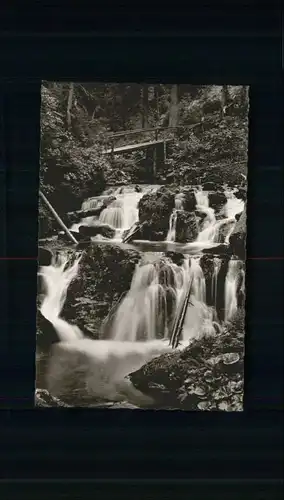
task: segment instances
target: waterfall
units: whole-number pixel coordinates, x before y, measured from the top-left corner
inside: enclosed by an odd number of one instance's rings
[[[227,190],[226,189],[225,194],[227,198],[227,202],[225,206],[225,211],[226,217],[230,218],[234,218],[236,214],[240,213],[244,210],[244,206],[245,204],[243,200],[237,198],[234,194],[234,190]]]
[[[238,284],[240,277],[240,261],[236,260],[237,259],[232,258],[229,263],[228,270],[225,282],[225,321],[232,319],[237,311],[238,304],[237,299],[237,290]]]
[[[200,302],[204,304],[206,303],[206,287],[205,278],[202,269],[200,265],[200,258],[194,259],[195,258],[191,259],[191,272],[192,270],[194,276],[193,287],[193,293],[196,299]]]
[[[129,291],[119,307],[114,319],[111,334],[112,339],[116,341],[130,341],[135,342],[140,340],[149,341],[158,338],[168,338],[181,300],[186,292],[191,273],[193,273],[193,287],[192,294],[194,301],[192,308],[199,311],[200,320],[197,327],[199,333],[202,326],[202,319],[204,319],[204,311],[208,309],[205,304],[206,295],[205,279],[198,259],[185,258],[181,267],[175,264],[163,256],[152,262],[141,262],[137,265]],[[187,340],[193,336],[191,322],[186,321],[183,340]],[[202,312],[200,317],[201,308]]]
[[[188,252],[198,254],[193,256],[186,255],[169,258],[171,254],[157,253],[158,248],[163,252],[172,247],[163,241],[161,247],[154,242],[148,253],[144,251],[140,261],[134,271],[130,288],[119,304],[102,335],[102,340],[93,340],[85,338],[78,327],[70,324],[60,317],[70,283],[77,277],[80,267],[80,256],[75,255],[71,260],[64,252],[54,257],[50,265],[41,267],[39,273],[42,277],[45,290],[40,310],[43,316],[51,322],[58,334],[60,342],[53,346],[48,374],[48,387],[52,394],[60,396],[64,392],[67,381],[82,377],[84,389],[91,397],[114,401],[128,401],[141,406],[149,404],[150,399],[135,389],[126,377],[130,373],[137,370],[150,360],[164,353],[172,352],[169,342],[173,326],[188,289],[188,285],[192,281],[190,301],[185,315],[180,348],[187,346],[192,339],[216,334],[222,327],[216,320],[217,284],[222,260],[214,257],[214,269],[211,283],[212,307],[206,305],[206,284],[204,274],[200,264],[200,249],[216,245],[221,241],[228,242],[235,225],[235,215],[243,210],[244,202],[236,199],[232,191],[226,191],[227,201],[223,211],[224,215],[222,220],[216,220],[215,210],[209,206],[208,193],[200,189],[195,191],[197,210],[205,214],[196,241],[182,246],[175,242],[177,221],[179,210],[183,210],[183,196],[180,192],[175,198],[175,207],[170,217],[167,241],[173,243],[173,248],[179,252]],[[138,203],[143,195],[157,187],[148,185],[137,192],[135,187],[108,188],[101,197],[92,198],[83,202],[82,209],[86,210],[100,207],[103,198],[116,197],[98,216],[85,218],[81,223],[92,226],[106,224],[115,229],[114,241],[121,241],[124,231],[133,227],[138,220]],[[244,294],[244,272],[241,268],[241,262],[231,258],[225,280],[225,321],[232,319],[237,310],[239,287]],[[242,284],[239,280],[242,275]]]
[[[184,195],[181,193],[175,197],[175,207],[172,212],[170,217],[169,224],[169,230],[165,241],[170,242],[175,242],[176,236],[176,228],[178,213],[178,211],[183,209],[183,201]]]
[[[114,401],[128,401],[138,405],[149,404],[151,400],[135,388],[125,376],[131,372],[139,369],[146,363],[158,355],[172,351],[170,346],[161,341],[143,342],[124,342],[101,340],[93,340],[84,338],[79,328],[60,318],[61,313],[66,297],[68,287],[79,271],[80,256],[76,256],[71,262],[67,254],[61,253],[54,257],[50,265],[41,267],[38,274],[42,277],[45,291],[40,310],[43,316],[51,322],[58,334],[60,342],[53,346],[46,376],[48,389],[55,397],[72,391],[72,384],[79,384],[82,377],[84,390],[89,396]]]
[[[178,214],[177,210],[173,210],[173,211],[170,217],[169,224],[169,230],[166,239],[166,241],[171,242],[175,242],[176,236],[176,230],[177,218]]]
[[[117,198],[111,204],[102,211],[99,217],[99,221],[112,227],[116,230],[115,239],[121,239],[124,231],[131,228],[135,223],[139,221],[138,204],[144,193],[140,192],[132,191],[128,192],[122,191],[120,187],[113,195]]]
[[[214,305],[215,310],[216,310],[217,298],[217,290],[218,278],[218,274],[220,270],[221,265],[221,261],[220,259],[215,257],[216,258],[213,259],[214,267],[212,278],[211,289],[212,301]]]
[[[65,253],[60,253],[53,257],[50,265],[41,267],[38,274],[42,277],[45,290],[45,295],[39,311],[53,325],[58,334],[60,340],[65,341],[70,341],[76,339],[81,338],[82,334],[77,326],[68,324],[66,321],[59,317],[64,305],[69,284],[77,277],[78,269],[81,256],[76,257],[73,264]]]
[[[204,243],[220,243],[220,230],[224,231],[224,226],[227,230],[224,235],[224,242],[228,245],[230,236],[234,229],[236,221],[235,219],[235,215],[243,210],[244,206],[244,202],[235,197],[233,191],[226,190],[225,193],[227,200],[226,204],[224,207],[225,218],[220,220],[216,221],[215,212],[213,208],[209,207],[208,193],[204,192],[201,190],[195,192],[197,204],[197,210],[206,214],[206,216],[203,222],[201,230],[198,235],[197,242]]]
[[[202,188],[200,188],[194,190],[196,200],[196,204],[200,206],[207,207],[208,209],[209,205],[209,200],[208,193],[207,191],[203,191]]]
[[[77,231],[79,226],[82,224],[89,226],[106,225],[114,229],[115,231],[114,241],[121,241],[123,236],[124,231],[129,230],[133,225],[139,221],[139,216],[138,203],[144,194],[156,190],[160,186],[139,186],[139,192],[137,191],[135,186],[124,186],[117,188],[109,188],[102,194],[104,195],[95,198],[91,198],[83,202],[82,206],[82,210],[87,210],[97,208],[99,204],[104,199],[114,196],[116,199],[110,203],[107,207],[103,209],[99,216],[89,217],[85,218],[78,224],[73,224],[70,230]],[[100,239],[104,239],[106,238],[100,237]],[[96,237],[97,241],[99,237]]]

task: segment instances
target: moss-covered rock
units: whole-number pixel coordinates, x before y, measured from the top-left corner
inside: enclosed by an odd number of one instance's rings
[[[62,407],[68,407],[72,406],[68,404],[53,396],[45,389],[36,389],[35,396],[35,406],[38,408],[47,408],[53,407],[57,408]]]
[[[214,182],[210,181],[205,181],[204,183],[203,181],[202,187],[204,191],[214,191],[216,188],[216,184]]]
[[[170,251],[165,253],[165,257],[169,259],[175,264],[179,266],[180,266],[183,264],[184,260],[184,255],[180,253],[176,252],[170,252]]]
[[[84,332],[88,336],[95,338],[99,337],[101,325],[111,309],[123,293],[130,288],[132,278],[136,265],[140,258],[139,251],[123,249],[119,245],[99,244],[92,244],[84,251],[80,264],[78,276],[69,286],[65,303],[62,314],[68,321],[76,323]]]
[[[195,194],[192,188],[190,187],[184,187],[181,192],[183,196],[183,209],[189,212],[191,212],[195,210],[196,206],[196,199]]]
[[[176,232],[176,242],[181,243],[191,242],[195,241],[198,235],[198,227],[197,220],[195,214],[185,211],[178,211],[177,215]]]
[[[142,223],[140,238],[161,241],[165,239],[169,226],[169,219],[175,204],[175,195],[174,190],[164,186],[154,193],[147,193],[139,200],[139,222]]]
[[[247,231],[246,222],[246,206],[241,216],[237,222],[233,231],[229,239],[232,251],[232,253],[239,257],[241,259],[245,259],[246,253],[246,235]]]
[[[223,208],[227,201],[227,199],[224,193],[225,192],[219,191],[215,191],[217,192],[209,193],[208,197],[209,201],[209,206],[215,210],[215,211],[219,211]]]
[[[236,198],[238,198],[244,201],[245,203],[247,199],[247,188],[245,187],[239,187],[239,188],[235,193]]]
[[[234,320],[224,328],[223,333],[216,333],[216,336],[194,340],[191,345],[183,350],[163,355],[151,361],[135,372],[129,375],[130,380],[137,389],[153,398],[156,407],[189,410],[211,410],[238,411],[242,410],[243,388],[244,331],[244,311],[240,311]]]
[[[91,226],[83,225],[79,226],[79,234],[85,239],[89,237],[93,237],[99,234],[106,238],[110,238],[109,239],[113,238],[115,234],[115,229],[110,226],[106,224],[98,224]]]

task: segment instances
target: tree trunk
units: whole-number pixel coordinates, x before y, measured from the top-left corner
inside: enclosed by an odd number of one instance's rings
[[[69,85],[69,89],[67,107],[67,114],[66,119],[67,117],[67,125],[69,129],[71,126],[71,110],[73,103],[74,87],[74,83],[70,83]]]
[[[226,113],[226,109],[227,109],[229,97],[228,87],[227,85],[223,85],[222,87],[221,102],[221,116],[224,117]]]
[[[148,113],[149,109],[148,94],[148,86],[147,84],[143,84],[142,89],[142,128],[148,128]]]
[[[154,95],[156,110],[156,116],[157,114],[156,121],[158,124],[160,116],[159,105],[159,87],[160,86],[156,85],[154,87]]]
[[[178,94],[178,85],[174,84],[176,85],[172,85],[171,90],[171,98],[169,114],[169,127],[176,127],[178,124],[178,109],[179,105]]]

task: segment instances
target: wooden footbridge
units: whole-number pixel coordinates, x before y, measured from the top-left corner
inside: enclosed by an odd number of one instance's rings
[[[145,128],[111,133],[106,136],[106,142],[108,146],[103,153],[111,156],[111,162],[113,162],[115,155],[131,153],[135,151],[146,151],[146,162],[151,167],[153,180],[155,180],[157,168],[162,170],[165,165],[167,157],[167,144],[175,140],[176,132],[180,129],[191,129],[201,124],[200,123],[187,126],[165,127]],[[137,141],[130,144],[132,138]],[[137,136],[139,136],[139,143],[137,140]]]
[[[166,161],[167,150],[166,146],[168,142],[173,141],[174,136],[169,137],[169,133],[173,131],[168,128],[145,128],[143,129],[138,129],[120,132],[108,135],[107,137],[110,147],[105,150],[104,154],[111,156],[111,162],[113,162],[115,155],[131,153],[135,151],[145,151],[145,157],[146,163],[152,175],[151,176],[153,181],[155,180],[157,168],[163,169]],[[137,139],[138,135],[140,140],[130,144],[131,138]],[[125,144],[121,144],[122,141]]]

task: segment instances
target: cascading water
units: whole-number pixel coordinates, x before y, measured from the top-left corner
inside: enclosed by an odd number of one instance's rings
[[[71,325],[61,318],[60,316],[66,297],[68,288],[70,284],[76,277],[78,273],[79,264],[81,256],[78,256],[71,264],[67,254],[62,253],[52,257],[52,263],[48,266],[42,266],[39,271],[39,275],[42,277],[45,294],[40,310],[41,314],[53,325],[61,341],[70,341],[81,338],[82,334],[77,326]]]
[[[221,264],[221,260],[218,258],[214,257],[213,261],[214,265],[214,268],[212,278],[211,289],[212,301],[215,309],[216,311],[217,297],[217,293],[218,275],[220,270]]]
[[[125,231],[130,229],[134,224],[138,222],[139,218],[138,204],[140,199],[148,192],[156,190],[159,186],[147,186],[139,187],[138,191],[132,186],[122,187],[116,188],[108,188],[101,197],[91,198],[82,203],[82,210],[89,210],[98,207],[99,203],[111,196],[115,198],[107,207],[103,209],[99,216],[89,217],[85,218],[78,224],[73,224],[70,230],[77,231],[81,224],[89,226],[107,225],[115,230],[115,235],[112,241],[120,242]],[[96,239],[105,239],[102,237],[96,237]]]
[[[194,190],[196,200],[196,204],[200,206],[208,208],[209,206],[209,201],[208,192],[202,190],[204,189],[200,188]]]
[[[205,303],[206,299],[206,292],[205,279],[198,259],[185,257],[183,264],[179,266],[163,256],[152,262],[140,262],[137,266],[133,278],[130,290],[122,302],[115,316],[112,328],[111,336],[113,340],[137,342],[143,340],[149,341],[159,337],[163,339],[168,339],[181,300],[185,295],[191,274],[193,276],[192,299],[194,303],[189,307],[181,341],[186,341],[201,333],[204,321],[212,321],[213,317]]]
[[[81,256],[76,257],[72,263],[66,254],[62,253],[54,257],[50,265],[41,267],[38,274],[42,276],[45,289],[45,294],[40,309],[42,314],[54,327],[58,334],[60,342],[54,346],[50,360],[47,376],[47,385],[52,395],[61,396],[67,381],[77,377],[84,376],[84,387],[88,394],[94,397],[115,401],[127,400],[135,404],[150,404],[150,399],[135,389],[129,381],[124,378],[127,374],[138,369],[156,356],[171,351],[171,347],[163,342],[154,340],[147,342],[122,342],[111,340],[92,340],[85,338],[79,328],[60,318],[60,314],[64,305],[68,287],[73,279],[77,276]]]
[[[130,288],[118,307],[106,330],[102,330],[103,340],[93,340],[84,338],[78,327],[69,324],[60,317],[69,284],[76,278],[80,264],[79,256],[70,262],[67,255],[61,254],[48,266],[40,269],[46,292],[41,307],[41,313],[52,323],[61,342],[53,348],[48,377],[51,394],[60,396],[65,380],[74,377],[75,369],[78,364],[84,375],[84,387],[91,397],[114,401],[127,400],[141,406],[150,402],[149,398],[135,389],[126,377],[129,373],[138,369],[156,356],[172,351],[169,341],[174,323],[187,292],[189,282],[193,277],[190,302],[186,312],[182,331],[181,348],[188,344],[191,339],[206,335],[214,335],[221,327],[216,321],[217,280],[222,260],[214,258],[214,269],[211,286],[213,308],[206,305],[206,285],[199,258],[184,255],[182,263],[176,264],[170,258],[155,250],[151,253],[145,254],[135,269]],[[132,227],[138,221],[138,202],[145,193],[157,186],[148,186],[138,192],[133,188],[108,189],[102,197],[90,199],[83,203],[82,209],[87,210],[97,208],[102,199],[111,196],[116,198],[96,217],[89,217],[80,222],[89,225],[106,224],[115,229],[116,233],[113,241],[121,241],[124,230]],[[201,249],[219,244],[221,226],[229,227],[224,241],[227,242],[234,227],[235,220],[234,216],[243,209],[244,203],[236,198],[232,192],[226,192],[227,203],[224,209],[225,219],[216,221],[214,209],[209,206],[208,193],[201,190],[195,190],[197,210],[205,214],[196,242],[185,245],[185,249],[191,245],[191,254],[194,246],[196,254]],[[240,269],[239,261],[231,259],[229,265],[225,286],[225,322],[233,317],[237,309],[237,298]],[[175,199],[175,206],[169,222],[169,230],[166,240],[174,244],[178,211],[183,209],[183,198],[180,193]]]
[[[233,191],[224,191],[227,198],[227,202],[224,208],[224,210],[226,217],[220,220],[216,221],[215,212],[213,208],[209,207],[208,193],[198,189],[195,193],[197,204],[197,210],[206,214],[206,216],[203,222],[201,230],[198,235],[197,242],[204,243],[220,243],[220,230],[224,231],[224,227],[226,228],[224,242],[228,244],[230,236],[234,229],[236,221],[235,219],[235,215],[243,210],[244,206],[244,202],[235,197]]]
[[[175,207],[170,217],[169,224],[169,230],[166,239],[167,242],[175,242],[176,236],[176,228],[178,213],[178,211],[183,209],[183,196],[184,195],[180,194],[175,197]]]
[[[141,198],[145,193],[133,191],[127,192],[121,191],[121,187],[113,193],[116,198],[111,204],[102,211],[99,217],[99,221],[112,227],[116,230],[115,239],[117,240],[121,239],[124,231],[131,228],[139,220],[138,209],[138,203]]]
[[[237,311],[238,306],[237,297],[237,292],[238,284],[240,277],[241,268],[240,267],[240,261],[232,258],[229,263],[228,270],[225,282],[225,322],[233,318]]]

